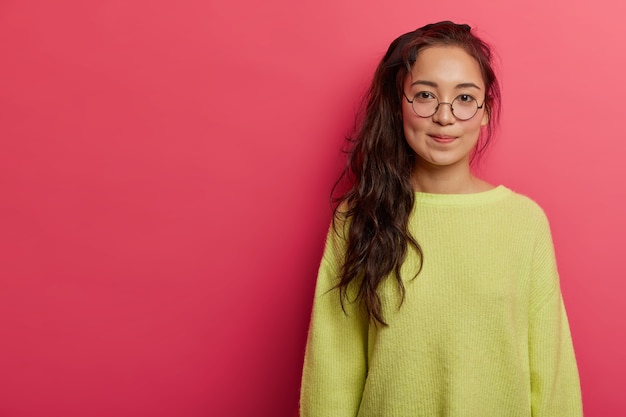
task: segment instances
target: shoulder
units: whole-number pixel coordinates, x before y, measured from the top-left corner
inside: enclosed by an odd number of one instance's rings
[[[506,198],[503,198],[502,203],[511,216],[514,216],[517,221],[528,226],[533,226],[538,228],[543,231],[549,231],[549,220],[543,208],[532,198],[524,194],[512,190],[503,186],[501,186],[507,190]]]
[[[506,186],[501,185],[500,187],[506,190],[506,196],[509,202],[522,208],[526,208],[534,211],[543,212],[543,210],[539,204],[533,199],[529,196],[525,194],[521,193]]]
[[[351,216],[350,208],[346,202],[343,202],[333,210],[332,218],[327,232],[322,262],[327,262],[337,270],[343,262],[343,255],[346,249],[347,243],[349,236],[350,214]]]

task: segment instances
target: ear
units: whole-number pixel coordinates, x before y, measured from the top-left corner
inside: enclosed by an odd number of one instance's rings
[[[481,126],[485,126],[488,124],[489,120],[490,109],[489,106],[486,106],[481,122]]]

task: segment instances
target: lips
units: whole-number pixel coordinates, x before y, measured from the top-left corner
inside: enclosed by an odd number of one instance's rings
[[[440,134],[432,135],[433,134],[429,135],[432,139],[438,143],[440,143],[444,144],[453,142],[456,138],[457,137],[446,135],[438,135]]]

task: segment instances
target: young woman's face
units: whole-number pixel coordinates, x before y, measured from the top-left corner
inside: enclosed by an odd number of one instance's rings
[[[475,99],[478,106],[483,105],[486,92],[478,62],[460,47],[450,46],[436,46],[420,51],[411,72],[407,77],[404,84],[404,93],[408,99],[414,101],[416,109],[431,106],[436,106],[437,100],[441,103],[454,103],[454,109],[461,118],[465,115]],[[416,114],[407,99],[403,99],[402,115],[405,138],[417,156],[415,163],[441,167],[461,164],[469,166],[470,155],[478,140],[481,127],[488,123],[488,114],[485,106],[477,110],[476,114],[468,120],[461,120],[454,115],[451,106],[447,104],[440,104],[435,114],[428,117],[421,117]]]

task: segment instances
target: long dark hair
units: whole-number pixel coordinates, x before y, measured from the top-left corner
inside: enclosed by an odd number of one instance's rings
[[[414,205],[414,191],[411,179],[416,156],[404,137],[401,104],[404,79],[411,71],[421,49],[434,46],[459,46],[478,62],[486,88],[486,110],[490,118],[486,129],[482,131],[472,155],[472,161],[481,155],[488,145],[499,119],[500,90],[492,65],[492,54],[489,46],[473,34],[470,27],[446,21],[428,25],[403,35],[393,41],[376,69],[373,80],[365,97],[363,109],[353,136],[348,139],[348,162],[331,194],[334,204],[333,226],[336,233],[342,228],[346,246],[338,284],[342,306],[347,301],[361,303],[371,320],[386,327],[378,287],[389,274],[395,276],[403,301],[405,292],[400,270],[410,246],[419,255],[420,267],[414,274],[419,274],[424,261],[423,249],[407,229],[409,217]],[[355,300],[349,300],[349,293],[355,294]],[[355,293],[347,290],[354,285]]]

